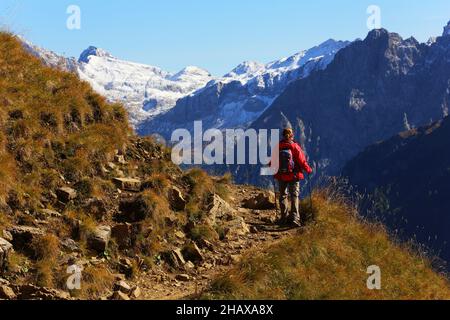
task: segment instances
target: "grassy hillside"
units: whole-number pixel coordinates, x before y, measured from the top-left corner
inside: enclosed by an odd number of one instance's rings
[[[190,237],[200,237],[196,234],[197,222],[194,218],[200,216],[210,195],[215,191],[225,198],[227,179],[214,180],[198,169],[184,173],[170,161],[170,151],[149,138],[138,138],[131,131],[123,105],[108,103],[75,75],[46,67],[36,58],[26,52],[17,38],[7,33],[0,33],[0,238],[7,238],[15,247],[8,254],[7,268],[0,268],[0,278],[5,278],[15,285],[29,284],[66,290],[67,267],[76,263],[84,266],[83,290],[71,293],[86,300],[110,294],[117,274],[125,274],[131,279],[143,270],[148,270],[161,263],[161,256],[169,250],[180,245],[175,233],[183,230]],[[177,186],[177,191],[187,204],[185,209],[174,209],[169,194]],[[133,179],[132,190],[115,182],[116,178]],[[69,188],[73,195],[66,194],[62,188]],[[212,227],[209,234],[213,237],[217,234]],[[123,260],[127,262],[124,270]]]
[[[44,67],[39,60],[26,53],[19,42],[11,35],[0,32],[0,189],[0,203],[4,204],[8,201],[12,202],[10,192],[15,193],[17,207],[37,208],[43,194],[59,183],[60,172],[69,182],[77,182],[83,177],[94,177],[101,171],[101,164],[112,160],[115,150],[122,149],[130,132],[124,109],[119,105],[111,105],[106,103],[104,98],[94,93],[88,84],[81,82],[75,75]]]
[[[334,196],[330,197],[329,192],[321,192],[314,195],[315,208],[318,213],[318,222],[297,235],[281,241],[267,248],[253,251],[228,273],[215,279],[211,286],[202,296],[206,299],[297,299],[303,300],[320,299],[450,299],[450,285],[445,277],[437,274],[431,269],[427,258],[419,255],[405,245],[394,244],[382,227],[364,222],[357,218],[354,208],[338,197]],[[381,268],[382,290],[368,290],[366,285],[368,279],[367,268],[375,264]]]

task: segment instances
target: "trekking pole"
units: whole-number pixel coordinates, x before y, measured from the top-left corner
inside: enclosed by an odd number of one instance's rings
[[[273,182],[274,189],[275,199],[275,209],[278,210],[278,206],[277,202],[278,204],[277,197],[277,193],[276,189],[277,191],[276,184],[276,180],[274,177]]]
[[[316,215],[313,206],[313,198],[312,187],[311,176],[309,176],[308,179],[310,203],[310,209],[313,222],[314,221],[316,221]]]

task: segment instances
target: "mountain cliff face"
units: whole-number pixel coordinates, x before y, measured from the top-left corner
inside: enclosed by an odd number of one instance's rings
[[[255,120],[292,81],[308,75],[314,70],[326,68],[339,50],[349,44],[348,42],[329,40],[322,44],[309,50],[303,51],[287,58],[272,62],[266,65],[255,62],[244,62],[221,78],[215,78],[205,70],[192,66],[187,67],[174,75],[157,67],[121,60],[102,49],[91,46],[82,52],[78,60],[64,57],[53,52],[34,45],[24,39],[21,39],[26,50],[40,59],[49,66],[63,70],[77,73],[81,79],[90,83],[95,91],[107,97],[110,102],[123,102],[129,114],[131,124],[143,135],[156,133],[166,135],[174,128],[187,127],[195,120],[204,120],[207,127],[241,127]],[[164,114],[176,106],[176,110],[167,116]]]
[[[317,174],[335,175],[339,174],[345,163],[371,144],[388,138],[404,130],[427,124],[447,116],[450,91],[450,36],[439,37],[432,45],[421,44],[412,38],[404,40],[397,34],[381,29],[370,32],[365,40],[355,42],[338,52],[335,58],[325,70],[315,72],[308,77],[292,83],[264,114],[251,125],[255,128],[279,128],[290,124],[298,134],[297,138],[306,149],[311,160],[315,165]],[[250,176],[254,184],[260,182],[257,174],[247,167],[239,167],[236,175],[243,183],[246,176]]]
[[[445,260],[450,262],[450,237],[448,233],[450,226],[450,200],[448,196],[450,192],[450,117],[428,126],[402,133],[384,142],[371,146],[348,163],[343,170],[343,176],[348,177],[351,184],[356,186],[359,191],[369,194],[369,199],[375,203],[366,209],[373,215],[385,223],[393,230],[399,230],[401,235],[406,239],[414,238],[431,248]]]
[[[349,42],[329,40],[320,45],[287,58],[264,65],[256,62],[244,62],[222,78],[211,82],[204,88],[178,101],[175,107],[168,112],[157,117],[152,118],[138,126],[138,132],[142,135],[157,133],[169,138],[173,130],[179,128],[192,129],[194,121],[202,120],[205,129],[214,128],[223,129],[241,127],[245,127],[262,114],[292,81],[306,77],[315,70],[322,70],[331,62],[338,51],[347,46]]]
[[[157,67],[121,60],[115,57],[105,50],[91,46],[82,52],[78,60],[64,57],[53,52],[36,46],[24,39],[20,38],[23,46],[28,52],[37,57],[48,66],[61,70],[76,73],[83,80],[88,81],[96,92],[103,95],[111,102],[124,104],[128,112],[131,124],[135,126],[143,121],[166,111],[174,106],[177,100],[203,87],[214,78],[208,72],[200,68],[191,66],[187,67],[175,74],[163,70]]]
[[[195,67],[187,67],[175,75],[155,67],[121,60],[102,50],[91,46],[81,54],[77,70],[80,78],[89,82],[95,90],[112,101],[126,103],[127,109],[133,124],[135,125],[148,118],[164,112],[173,107],[177,100],[205,86],[212,78],[208,71]]]

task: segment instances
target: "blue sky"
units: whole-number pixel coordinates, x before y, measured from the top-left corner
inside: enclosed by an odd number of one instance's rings
[[[267,62],[287,56],[320,43],[330,38],[341,40],[352,40],[365,37],[368,31],[366,23],[368,16],[366,12],[368,6],[374,4],[381,8],[382,26],[405,37],[414,36],[423,42],[433,35],[440,35],[444,24],[450,19],[450,0],[318,0],[312,1],[290,0],[92,0],[0,0],[0,23],[13,31],[23,35],[36,44],[66,55],[78,57],[81,51],[90,45],[103,48],[120,58],[155,65],[172,72],[178,71],[188,64],[205,68],[215,75],[223,75],[244,60]],[[67,7],[73,4],[81,8],[81,30],[70,30],[66,29]]]

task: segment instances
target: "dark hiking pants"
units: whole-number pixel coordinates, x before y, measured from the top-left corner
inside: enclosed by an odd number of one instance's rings
[[[296,221],[300,222],[301,221],[299,205],[300,187],[300,181],[287,182],[279,181],[280,197],[281,219],[289,222]],[[291,207],[289,212],[289,199],[290,200]]]

